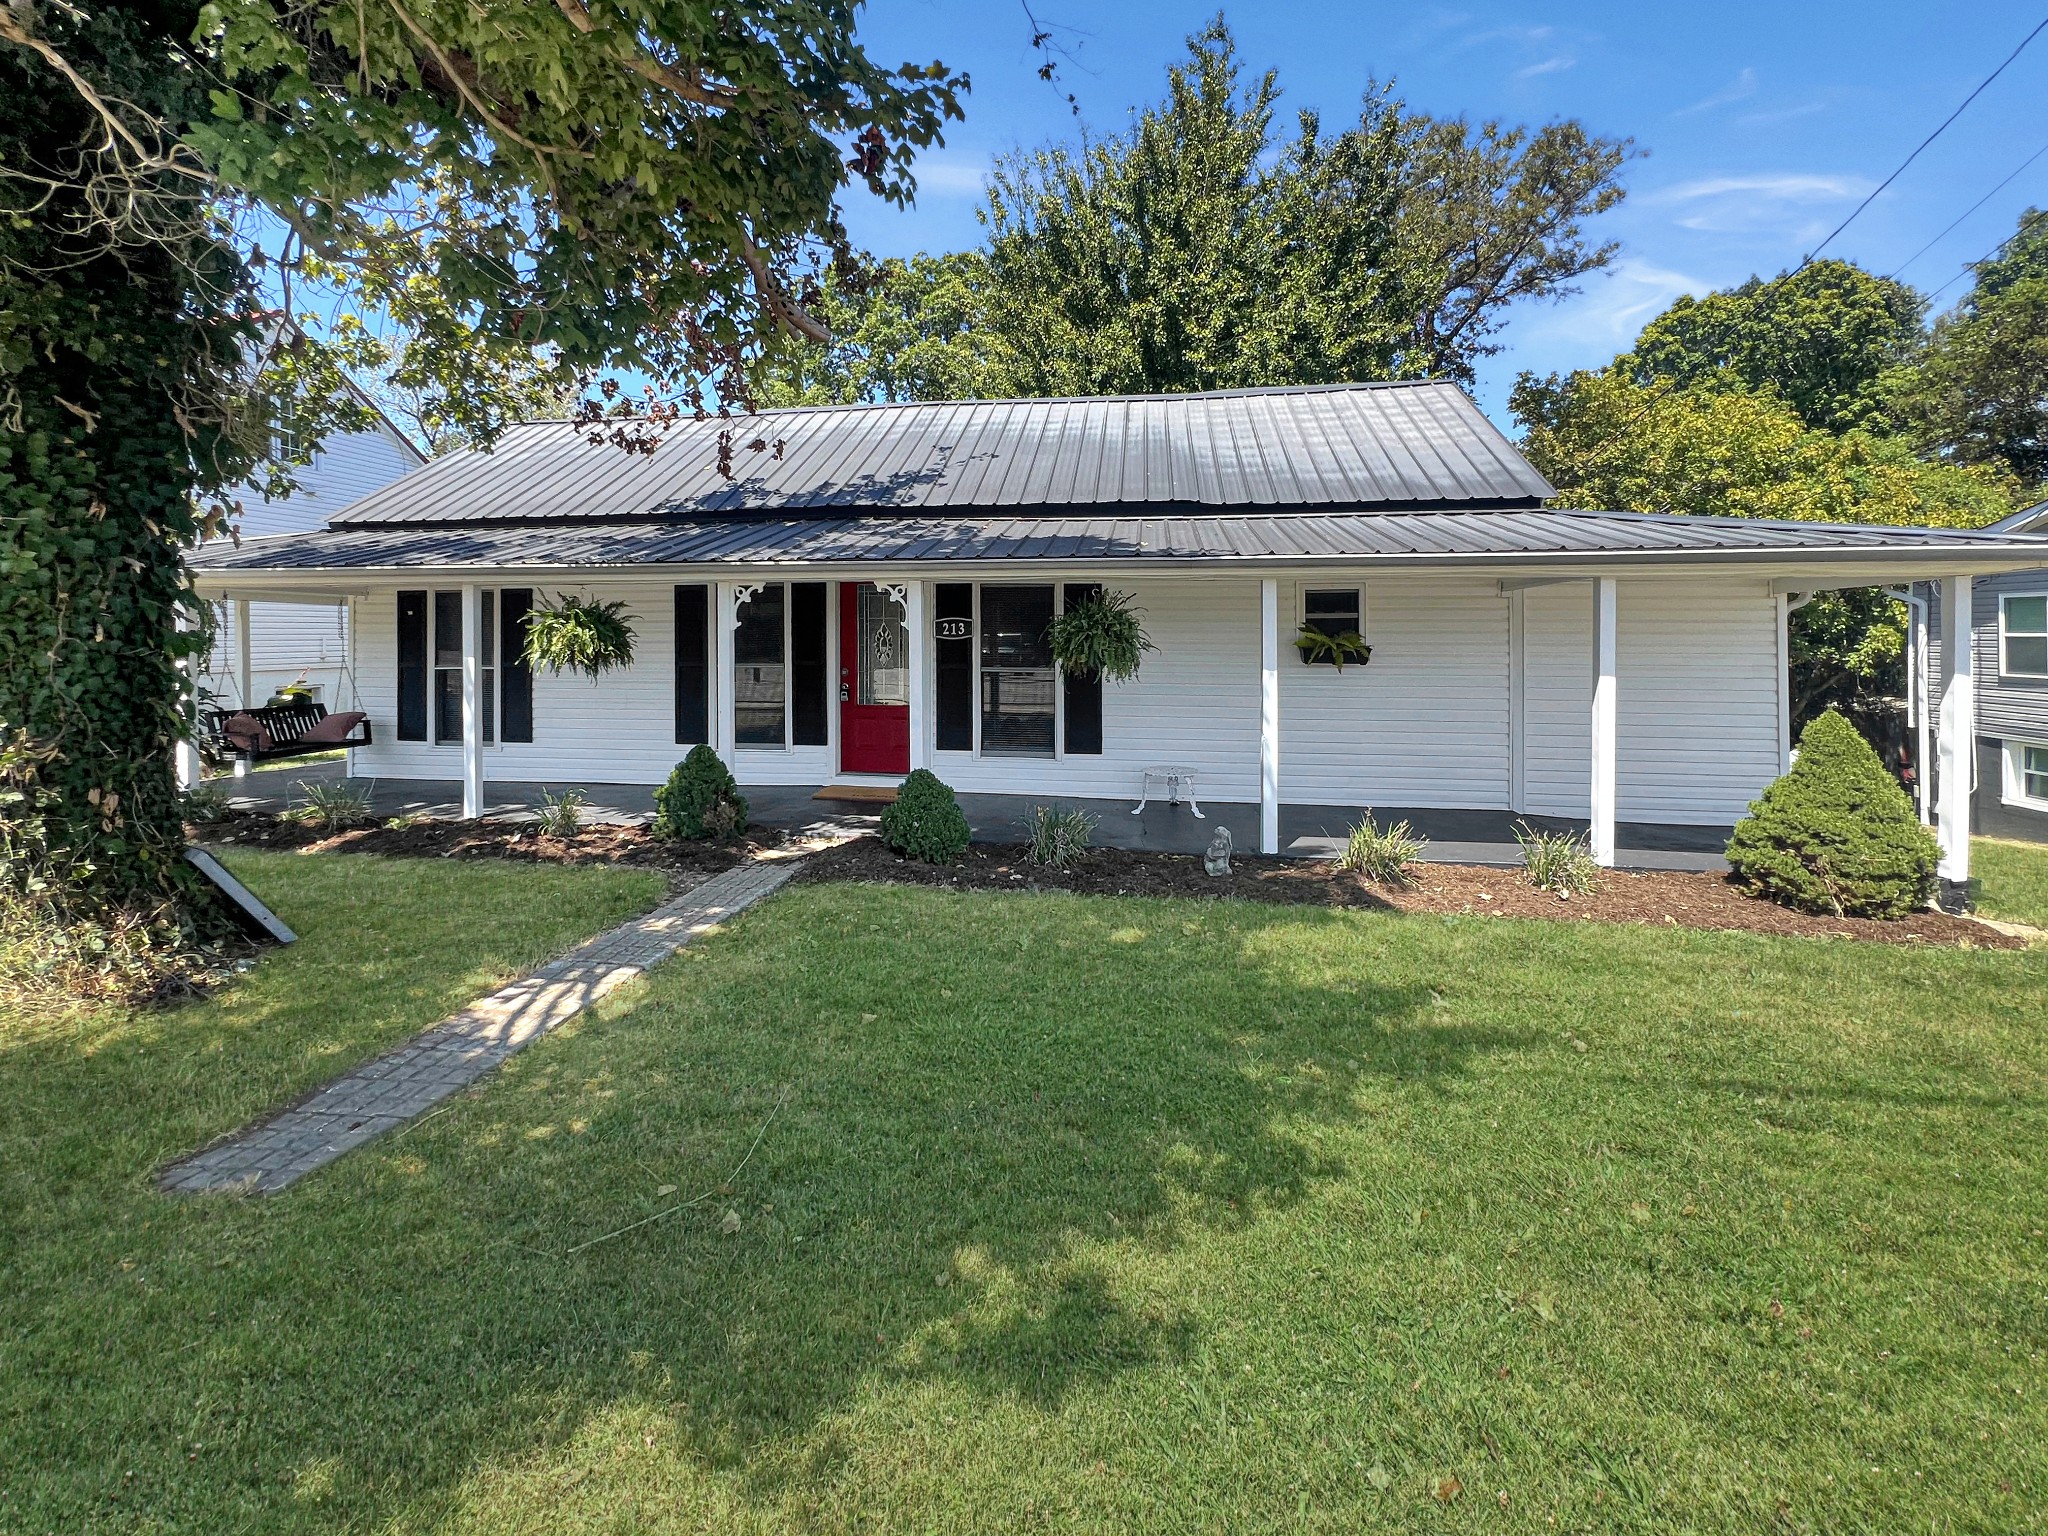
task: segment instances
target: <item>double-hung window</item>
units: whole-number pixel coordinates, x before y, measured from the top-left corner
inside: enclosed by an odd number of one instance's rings
[[[1305,589],[1302,594],[1302,629],[1335,638],[1349,634],[1364,637],[1364,608],[1362,590],[1356,587],[1330,589]],[[1325,656],[1314,659],[1324,664],[1333,664],[1331,658]]]
[[[1055,756],[1058,682],[1048,633],[1055,612],[1053,586],[984,586],[980,587],[980,746],[983,756]]]
[[[459,745],[463,735],[464,611],[460,590],[402,591],[397,594],[398,707],[397,739]],[[532,741],[532,674],[523,657],[526,619],[532,608],[532,589],[483,590],[480,594],[481,727],[484,742],[499,740],[501,705],[505,741]]]
[[[2013,677],[2048,678],[2048,595],[2005,595],[2001,600],[2001,673]]]
[[[738,606],[734,643],[734,692],[735,738],[737,745],[782,747],[786,744],[787,650],[785,588],[782,583],[767,583]]]

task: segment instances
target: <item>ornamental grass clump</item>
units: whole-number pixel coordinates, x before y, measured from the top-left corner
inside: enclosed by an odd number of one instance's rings
[[[287,816],[323,832],[332,833],[366,825],[374,820],[368,787],[345,780],[301,782],[295,785],[305,799],[301,805],[287,812]]]
[[[1575,895],[1590,895],[1597,886],[1600,869],[1582,835],[1569,832],[1546,832],[1519,822],[1514,832],[1523,852],[1526,878],[1536,887],[1566,900]]]
[[[748,803],[738,790],[733,774],[708,744],[694,746],[655,795],[657,814],[652,828],[657,838],[726,841],[745,828],[749,811]]]
[[[944,864],[954,862],[969,844],[970,830],[952,789],[927,769],[918,769],[906,776],[895,801],[881,811],[880,836],[889,848],[923,863]]]
[[[1030,863],[1047,867],[1064,868],[1076,862],[1090,847],[1096,819],[1077,807],[1065,808],[1036,806],[1026,822],[1027,842],[1026,858]]]
[[[1770,785],[1732,835],[1726,853],[1735,881],[1765,898],[1808,913],[1879,918],[1900,918],[1926,905],[1934,892],[1938,851],[1936,839],[1918,820],[1911,801],[1867,742],[1844,717],[1831,709],[1806,725],[1793,768]]]
[[[595,680],[608,670],[632,665],[635,636],[624,601],[599,602],[558,593],[553,604],[542,601],[527,616],[524,656],[530,666],[559,673],[576,672]]]
[[[1124,682],[1137,677],[1144,653],[1158,650],[1144,630],[1133,594],[1106,590],[1081,598],[1053,619],[1046,636],[1054,657],[1064,671],[1078,676]]]
[[[569,788],[558,793],[542,790],[540,804],[534,811],[535,823],[544,835],[559,837],[573,836],[581,828],[584,809],[588,803],[588,795],[581,788]]]
[[[1406,884],[1412,877],[1408,866],[1421,859],[1428,846],[1428,839],[1416,833],[1404,819],[1382,830],[1369,812],[1364,820],[1350,829],[1345,847],[1338,857],[1338,868],[1359,874],[1369,882],[1384,884]]]

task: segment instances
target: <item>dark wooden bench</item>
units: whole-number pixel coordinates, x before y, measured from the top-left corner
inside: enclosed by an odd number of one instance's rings
[[[253,763],[310,755],[347,747],[372,745],[372,733],[369,720],[360,720],[346,738],[336,741],[303,742],[303,736],[329,714],[324,706],[314,701],[240,709],[207,706],[199,711],[197,741],[203,756],[220,763],[241,757]],[[226,730],[227,721],[239,715],[251,716],[272,740],[269,748],[247,750],[230,739]]]

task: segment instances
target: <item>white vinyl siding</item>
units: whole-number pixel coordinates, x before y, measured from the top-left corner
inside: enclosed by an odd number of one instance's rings
[[[1593,672],[1593,599],[1591,582],[1570,582],[1522,591],[1522,798],[1512,809],[1529,814],[1586,817],[1589,812],[1591,787],[1590,755]]]
[[[1510,807],[1513,663],[1508,599],[1491,578],[1444,576],[1373,577],[1339,570],[1281,584],[1283,624],[1298,612],[1298,588],[1359,583],[1365,590],[1369,665],[1304,666],[1282,634],[1280,793],[1285,804],[1522,810],[1583,818],[1587,810],[1592,595],[1587,581],[1524,591],[1520,658],[1522,805]],[[1620,581],[1620,814],[1623,820],[1725,825],[1735,820],[1778,771],[1776,603],[1762,578],[1623,577]],[[932,769],[959,791],[1136,801],[1142,768],[1156,763],[1193,767],[1202,801],[1256,803],[1259,785],[1259,582],[1255,574],[1225,573],[1110,579],[1104,585],[1133,593],[1155,645],[1135,682],[1105,685],[1103,754],[1017,759],[932,751]],[[534,676],[534,742],[490,746],[486,771],[497,780],[657,784],[685,751],[673,742],[673,582],[717,578],[700,572],[561,582],[561,589],[628,603],[638,634],[636,665],[592,681],[540,672]],[[358,773],[453,779],[457,749],[394,741],[395,599],[387,589],[357,603],[358,679],[380,743],[355,755]],[[738,749],[734,768],[743,784],[820,784],[838,778],[836,705],[830,747]],[[403,585],[433,590],[448,578],[425,572]],[[486,585],[529,584],[493,574]],[[1043,580],[1076,579],[1055,567]]]
[[[1305,665],[1292,645],[1293,631],[1282,633],[1280,650],[1281,718],[1280,788],[1284,804],[1496,808],[1507,804],[1509,772],[1508,609],[1494,581],[1475,578],[1407,578],[1363,581],[1369,664]],[[1300,612],[1300,589],[1329,590],[1347,583],[1320,576],[1284,587],[1279,595],[1282,615]]]

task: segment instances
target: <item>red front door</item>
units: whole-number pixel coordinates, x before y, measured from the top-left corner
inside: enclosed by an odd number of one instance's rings
[[[903,607],[893,596],[871,583],[842,583],[840,594],[840,758],[842,771],[850,773],[903,774],[909,770],[909,700],[908,643]]]

